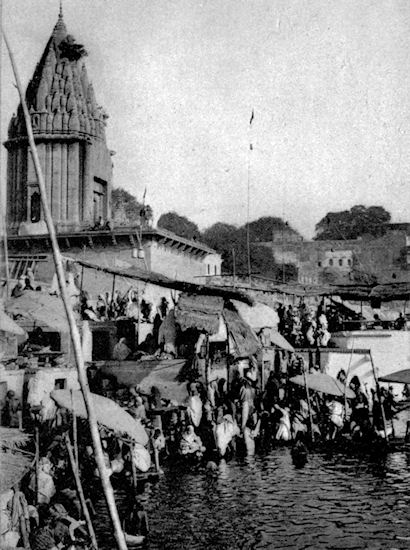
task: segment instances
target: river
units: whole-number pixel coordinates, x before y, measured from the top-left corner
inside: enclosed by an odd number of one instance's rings
[[[192,470],[168,467],[158,483],[148,486],[143,497],[150,523],[148,549],[188,550],[282,549],[399,549],[410,548],[410,454],[402,452],[390,454],[382,458],[354,457],[343,454],[311,454],[307,464],[301,469],[294,468],[289,448],[276,448],[267,455],[221,462],[214,473],[202,467]]]

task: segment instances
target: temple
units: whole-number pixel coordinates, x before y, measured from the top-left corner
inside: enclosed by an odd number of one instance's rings
[[[66,257],[85,260],[106,268],[155,272],[169,278],[195,282],[205,282],[210,275],[220,275],[222,261],[220,255],[202,243],[182,238],[161,228],[154,228],[146,218],[134,223],[112,220],[111,198],[113,165],[112,158],[113,152],[107,148],[105,133],[107,118],[105,111],[97,104],[93,88],[88,79],[84,59],[87,54],[83,46],[77,43],[67,32],[61,8],[57,22],[26,91],[26,98],[31,117],[34,135],[46,184],[47,199],[55,226],[60,249]],[[51,254],[49,237],[43,214],[38,183],[28,142],[21,104],[9,124],[8,139],[5,143],[8,153],[7,192],[7,237],[10,278],[15,280],[30,268],[40,282],[50,282],[54,273],[54,264]],[[84,277],[84,284],[95,290],[95,280]]]
[[[84,58],[87,54],[83,46],[79,45],[67,31],[61,8],[58,20],[26,91],[26,99],[31,118],[36,143],[45,179],[48,199],[53,219],[58,233],[77,231],[91,226],[100,219],[105,221],[110,217],[111,207],[110,202],[112,179],[112,153],[107,147],[105,133],[107,114],[96,102],[93,86],[88,79]],[[6,145],[8,152],[7,190],[8,196],[8,230],[11,235],[36,235],[46,233],[37,180],[28,142],[23,112],[20,104],[17,113],[10,121]]]

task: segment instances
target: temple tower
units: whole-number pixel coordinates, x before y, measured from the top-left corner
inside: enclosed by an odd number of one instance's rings
[[[45,179],[49,206],[58,233],[75,232],[94,224],[101,216],[103,222],[111,217],[112,162],[111,154],[106,144],[105,129],[108,116],[102,108],[97,105],[93,88],[88,79],[84,59],[86,52],[67,32],[61,8],[58,20],[26,91],[26,98],[32,122],[34,135]],[[20,104],[17,112],[10,121],[7,140],[4,144],[8,151],[7,182],[7,220],[9,234],[32,235],[46,233],[37,180],[28,143],[23,112]]]

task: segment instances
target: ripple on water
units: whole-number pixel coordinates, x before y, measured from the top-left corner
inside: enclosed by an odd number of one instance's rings
[[[268,455],[251,459],[238,459],[221,463],[216,474],[210,476],[204,468],[188,471],[170,467],[157,484],[148,488],[144,498],[150,525],[148,549],[190,550],[282,549],[372,549],[403,549],[409,547],[410,519],[408,490],[410,478],[410,457],[405,453],[397,453],[380,462],[366,458],[348,457],[341,455],[311,455],[305,468],[295,470],[288,449],[281,448],[273,451]]]

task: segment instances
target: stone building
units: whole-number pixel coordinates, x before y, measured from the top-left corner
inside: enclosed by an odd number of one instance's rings
[[[410,224],[387,224],[383,235],[376,237],[365,235],[356,239],[346,240],[318,240],[312,241],[304,240],[273,238],[271,242],[259,243],[270,248],[275,259],[279,263],[285,262],[296,266],[298,273],[298,282],[304,284],[369,282],[374,281],[381,283],[410,281]]]
[[[96,222],[111,220],[112,154],[106,143],[105,130],[108,116],[97,103],[92,85],[88,79],[84,60],[85,50],[68,34],[61,10],[58,20],[27,89],[26,96],[36,143],[45,178],[48,202],[55,225],[61,251],[65,256],[89,261],[104,267],[157,272],[170,278],[200,283],[210,274],[220,275],[222,261],[220,255],[202,243],[188,240],[158,228],[150,227],[149,223],[117,228],[96,228]],[[11,278],[18,278],[30,267],[39,281],[50,282],[54,272],[49,239],[40,202],[38,183],[29,149],[22,109],[20,105],[17,112],[11,119],[6,147],[8,152],[7,191],[8,209],[8,244]],[[95,284],[90,280],[90,287],[96,291]]]
[[[112,176],[112,152],[107,148],[105,134],[107,116],[103,108],[97,104],[92,84],[89,82],[84,61],[85,50],[68,34],[61,10],[58,20],[26,91],[26,98],[40,160],[44,174],[49,205],[58,232],[75,231],[88,226],[100,218],[105,220],[109,217]],[[10,121],[7,140],[5,144],[8,151],[8,230],[10,234],[28,235],[45,233],[39,190],[32,157],[29,148],[23,112],[20,104],[17,113]]]

